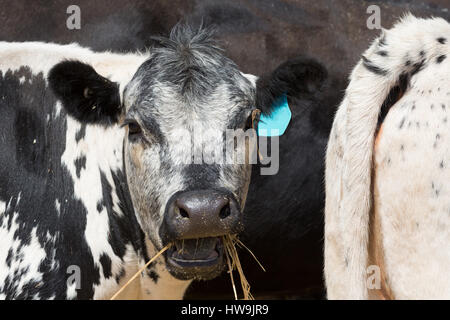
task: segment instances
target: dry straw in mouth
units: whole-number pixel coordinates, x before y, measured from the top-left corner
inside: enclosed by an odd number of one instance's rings
[[[244,248],[249,251],[249,252],[259,265],[264,272],[265,270],[262,265],[250,249],[245,246],[237,237],[236,235],[226,235],[222,237],[224,245],[226,258],[234,294],[236,300],[238,300],[238,297],[233,275],[233,270],[237,269],[239,275],[244,298],[244,300],[252,300],[254,299],[250,291],[250,286],[244,274],[237,251],[236,246],[237,245]],[[154,256],[140,269],[109,299],[111,300],[115,300],[119,294],[149,266],[153,262],[163,253],[170,248],[172,244],[168,244]]]
[[[238,297],[233,275],[233,270],[236,268],[239,274],[244,298],[244,300],[254,300],[254,298],[250,292],[250,286],[244,274],[236,248],[236,244],[247,249],[260,266],[264,272],[265,270],[254,254],[238,239],[236,235],[227,235],[222,237],[223,239],[229,272],[234,294],[236,300],[238,300]]]

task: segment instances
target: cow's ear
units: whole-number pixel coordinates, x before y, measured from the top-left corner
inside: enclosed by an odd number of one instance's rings
[[[121,107],[119,89],[119,85],[98,74],[90,65],[77,61],[63,61],[54,66],[50,71],[48,77],[49,85],[58,99],[60,99],[67,113],[83,123],[94,123],[106,125],[116,123],[121,113]]]
[[[311,98],[320,91],[327,76],[327,71],[322,65],[313,59],[303,58],[297,58],[284,62],[271,73],[264,75],[257,80],[256,87],[256,101],[257,105],[265,115],[270,115],[280,104],[276,102],[285,95],[289,98]]]

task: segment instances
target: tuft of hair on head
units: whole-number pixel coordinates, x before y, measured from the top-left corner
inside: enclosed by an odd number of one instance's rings
[[[167,82],[173,84],[180,89],[182,95],[187,98],[198,97],[218,84],[210,81],[212,79],[223,79],[223,77],[230,77],[230,69],[238,69],[234,62],[224,56],[218,42],[215,38],[216,31],[214,26],[205,26],[201,24],[198,26],[194,26],[185,22],[180,22],[171,29],[169,37],[152,37],[154,43],[150,50],[150,58],[146,67],[157,68],[158,72],[158,78],[156,80],[160,82]]]
[[[312,98],[322,90],[324,83],[328,76],[327,70],[320,63],[313,59],[302,57],[298,57],[294,59],[286,61],[276,68],[272,73],[261,76],[257,81],[256,98],[257,105],[265,115],[270,115],[273,111],[274,107],[274,102],[281,96],[285,94],[289,99],[307,99]]]
[[[48,77],[49,84],[56,97],[61,101],[67,113],[79,121],[85,123],[95,123],[105,125],[116,123],[121,112],[121,107],[119,89],[118,84],[98,74],[92,66],[75,60],[65,60],[55,65],[50,71]]]
[[[218,44],[218,42],[215,38],[217,31],[216,27],[212,25],[207,26],[202,22],[196,27],[191,23],[184,21],[179,21],[172,29],[168,37],[160,36],[154,36],[150,38],[154,43],[154,47],[163,47],[177,51],[183,51],[187,49],[205,49],[222,51]]]

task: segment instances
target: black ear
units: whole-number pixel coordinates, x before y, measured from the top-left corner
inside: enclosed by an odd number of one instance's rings
[[[320,91],[327,76],[327,71],[320,63],[312,59],[304,58],[296,58],[283,63],[270,74],[258,78],[256,86],[256,101],[258,108],[260,108],[263,114],[270,115],[273,110],[274,101],[284,94],[291,98],[310,98]]]
[[[121,112],[121,107],[119,89],[119,85],[98,74],[90,65],[77,61],[64,61],[54,66],[50,71],[48,77],[49,84],[57,98],[61,100],[67,113],[83,123],[95,123],[107,125],[117,122]]]

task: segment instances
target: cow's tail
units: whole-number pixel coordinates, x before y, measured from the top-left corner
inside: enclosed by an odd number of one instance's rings
[[[398,87],[407,87],[410,77],[431,63],[436,63],[448,51],[450,39],[450,26],[444,19],[420,19],[408,14],[389,30],[384,30],[379,38],[375,40],[351,73],[350,82],[335,118],[328,145],[326,159],[325,250],[325,275],[328,299],[364,299],[368,297],[366,282],[367,277],[369,226],[369,218],[372,202],[371,186],[373,146],[378,124],[390,105],[396,101],[393,92],[399,93]]]

